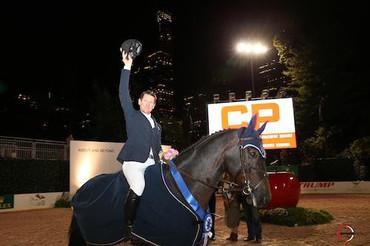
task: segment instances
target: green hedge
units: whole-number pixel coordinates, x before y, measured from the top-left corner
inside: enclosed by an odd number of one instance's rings
[[[69,161],[47,160],[28,160],[0,158],[0,194],[25,194],[30,193],[53,192],[69,191]]]
[[[325,210],[319,210],[310,208],[296,207],[292,207],[290,208],[277,208],[270,210],[261,210],[261,218],[262,222],[273,224],[289,226],[301,226],[322,224],[329,223],[335,218]]]
[[[276,166],[272,165],[274,166],[267,166],[267,171],[270,172],[290,172],[294,173],[296,177],[299,177],[298,170],[298,166],[296,165],[282,165]]]

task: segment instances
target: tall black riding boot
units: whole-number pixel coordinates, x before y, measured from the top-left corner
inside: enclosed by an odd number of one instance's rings
[[[136,215],[136,211],[140,201],[141,196],[136,195],[134,191],[130,189],[129,190],[127,194],[124,208],[124,212],[126,221],[126,235],[123,241],[128,241],[132,239],[132,235],[131,233],[133,225],[134,220]]]

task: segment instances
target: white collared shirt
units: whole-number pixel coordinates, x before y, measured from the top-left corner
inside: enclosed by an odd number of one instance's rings
[[[150,123],[153,129],[155,126],[154,121],[151,117],[151,114],[147,114],[143,112],[142,112],[145,117],[147,118]]]
[[[144,114],[143,115],[147,118],[150,123],[153,129],[155,126],[154,121],[151,117],[151,114],[147,114],[143,112],[142,111],[140,112]],[[148,154],[153,155],[153,152],[151,147],[150,149],[150,153]]]

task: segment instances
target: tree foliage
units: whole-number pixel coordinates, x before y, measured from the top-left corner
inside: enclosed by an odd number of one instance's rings
[[[312,147],[316,140],[320,146],[328,146],[327,137],[320,140],[317,134],[330,136],[331,141],[335,143],[333,151],[320,152],[321,157],[325,157],[329,154],[338,153],[356,139],[369,134],[368,123],[370,119],[366,109],[366,95],[369,91],[369,86],[365,79],[365,67],[361,59],[362,54],[361,47],[362,42],[361,35],[361,17],[357,16],[352,19],[347,18],[345,14],[349,7],[336,2],[329,1],[317,3],[312,2],[295,6],[291,14],[291,22],[286,24],[286,29],[274,37],[274,45],[277,49],[280,60],[286,67],[285,74],[292,79],[287,88],[294,98],[295,116],[299,142],[302,143],[306,140],[305,144]],[[357,10],[359,6],[351,6]]]
[[[366,179],[367,175],[369,174],[370,162],[370,136],[365,137],[354,140],[347,149],[345,149],[341,155],[348,158],[352,158],[354,161],[354,167],[357,175],[360,180],[362,180]]]

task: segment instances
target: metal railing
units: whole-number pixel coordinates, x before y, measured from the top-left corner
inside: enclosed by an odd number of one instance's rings
[[[14,137],[0,136],[0,157],[7,158],[31,159],[54,160],[69,160],[69,146],[67,142],[36,139],[22,138]]]

